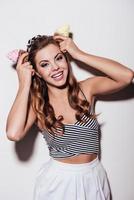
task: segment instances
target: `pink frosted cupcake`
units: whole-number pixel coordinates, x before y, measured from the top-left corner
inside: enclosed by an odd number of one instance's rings
[[[17,61],[21,53],[26,52],[24,50],[20,50],[16,49],[12,51],[7,54],[7,58],[11,60],[13,63],[17,63]]]
[[[7,54],[7,58],[9,59],[14,63],[16,63],[18,59],[20,50],[16,49],[12,51]]]

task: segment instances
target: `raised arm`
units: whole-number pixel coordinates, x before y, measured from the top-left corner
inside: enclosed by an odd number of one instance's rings
[[[97,76],[90,78],[89,78],[84,81],[87,88],[90,88],[90,93],[93,95],[105,95],[113,93],[118,91],[122,89],[132,82],[133,76],[133,71],[127,67],[121,64],[120,63],[110,59],[89,54],[82,52],[79,55],[79,60],[102,72],[107,75],[105,76]]]
[[[100,95],[112,93],[117,91],[125,87],[129,84],[130,84],[133,78],[133,71],[127,67],[121,64],[120,63],[110,59],[89,54],[89,53],[84,52],[78,48],[71,38],[66,37],[62,36],[54,36],[55,39],[61,41],[60,44],[61,51],[67,51],[73,58],[78,60],[106,74],[106,78],[105,76],[96,76],[92,78],[89,78],[86,80],[84,82],[85,87],[89,90],[91,95],[96,95],[100,94]]]
[[[28,101],[29,101],[29,94],[31,82],[31,77],[34,72],[29,62],[27,62],[23,63],[24,58],[27,56],[27,53],[25,53],[21,55],[18,61],[16,69],[18,74],[19,84],[19,88],[15,99],[10,111],[8,115],[6,127],[6,131],[8,139],[14,141],[18,141],[24,137],[24,136],[35,121],[36,120],[36,116],[31,106]]]

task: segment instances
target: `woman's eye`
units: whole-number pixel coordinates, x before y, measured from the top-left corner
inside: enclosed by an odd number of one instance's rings
[[[48,63],[43,63],[42,62],[41,67],[45,67],[48,66]]]
[[[59,60],[60,60],[64,57],[62,56],[60,56],[56,59]]]

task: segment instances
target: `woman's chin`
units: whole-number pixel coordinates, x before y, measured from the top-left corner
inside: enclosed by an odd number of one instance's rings
[[[60,81],[55,83],[54,86],[58,88],[65,88],[67,85],[67,81],[66,80],[64,81]]]
[[[50,87],[61,88],[61,89],[66,87],[67,85],[67,79],[63,79],[59,80],[55,80],[57,81],[53,80],[55,81],[50,82],[47,84],[49,88],[50,85]]]

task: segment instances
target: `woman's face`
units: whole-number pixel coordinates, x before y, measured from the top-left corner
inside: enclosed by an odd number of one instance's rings
[[[35,60],[37,71],[40,75],[46,82],[48,86],[61,87],[65,85],[66,83],[68,72],[68,64],[65,57],[63,53],[61,52],[59,47],[53,44],[50,44],[38,51],[35,57]]]

